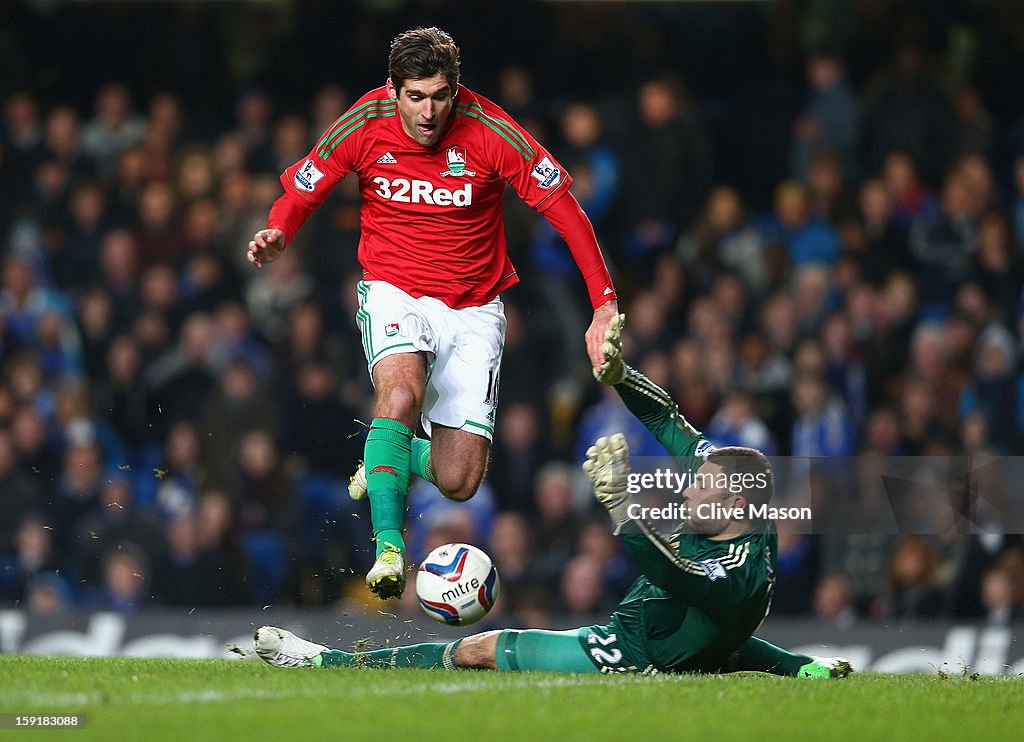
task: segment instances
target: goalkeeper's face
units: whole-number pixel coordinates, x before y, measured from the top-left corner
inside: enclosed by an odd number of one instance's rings
[[[398,109],[404,131],[419,144],[425,147],[435,146],[445,131],[454,103],[454,93],[448,80],[440,73],[429,78],[410,79],[402,81],[400,88],[396,88],[389,78],[387,85],[388,95],[398,103]]]
[[[711,462],[706,462],[697,471],[691,483],[683,493],[683,499],[687,514],[687,525],[691,531],[707,536],[714,536],[728,532],[736,522],[745,520],[746,502],[744,498],[728,488],[728,477],[721,465]]]

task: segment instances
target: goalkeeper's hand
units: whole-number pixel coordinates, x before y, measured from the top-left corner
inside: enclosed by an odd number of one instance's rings
[[[616,527],[616,533],[629,519],[629,506],[634,502],[627,489],[630,470],[628,445],[623,434],[617,433],[609,437],[601,437],[587,450],[587,459],[582,466],[584,472],[592,483],[595,496],[607,510]]]
[[[605,385],[616,385],[623,380],[625,373],[625,368],[622,358],[622,331],[624,326],[625,314],[621,313],[614,317],[605,333],[605,337],[602,346],[602,352],[605,358],[600,367],[593,369],[594,378]]]

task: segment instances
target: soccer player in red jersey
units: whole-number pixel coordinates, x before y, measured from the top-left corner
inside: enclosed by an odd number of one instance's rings
[[[258,268],[279,256],[305,220],[347,173],[356,172],[362,197],[358,323],[376,397],[362,465],[348,486],[352,497],[369,496],[377,558],[367,577],[368,587],[383,600],[401,595],[405,585],[404,510],[411,472],[432,481],[449,498],[463,502],[475,493],[484,475],[493,432],[505,321],[499,294],[519,281],[506,250],[501,203],[505,183],[509,183],[524,201],[547,218],[565,240],[585,280],[595,313],[585,338],[589,359],[595,370],[605,362],[601,342],[617,312],[616,293],[589,220],[569,191],[573,179],[548,151],[499,107],[459,83],[459,50],[448,34],[436,28],[416,28],[400,34],[391,44],[387,84],[364,95],[324,133],[310,154],[281,174],[284,193],[272,206],[267,225],[248,245],[248,261]],[[418,418],[432,439],[414,437]]]

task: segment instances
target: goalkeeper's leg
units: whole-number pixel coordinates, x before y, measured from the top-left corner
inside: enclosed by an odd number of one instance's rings
[[[368,651],[347,652],[333,649],[303,639],[287,630],[275,627],[263,626],[254,633],[254,651],[267,663],[277,667],[353,667],[387,669],[457,669],[454,658],[461,639],[448,643],[441,642],[427,643]]]
[[[329,648],[303,639],[286,630],[275,627],[261,627],[254,634],[254,647],[257,654],[269,664],[279,667],[312,667],[398,669],[469,669],[510,671],[533,670],[560,672],[597,672],[598,668],[590,659],[579,639],[582,629],[568,631],[510,630],[486,632],[448,643],[443,642],[427,643],[368,651],[348,652]]]
[[[534,629],[521,630],[506,630],[496,633],[494,651],[495,669],[502,671],[540,671],[574,673],[589,673],[600,672],[601,668],[595,663],[582,644],[580,638],[585,629],[575,629],[564,631],[554,631]]]
[[[370,667],[386,669],[419,668],[430,669],[467,669],[508,671],[541,671],[571,673],[592,673],[601,671],[581,644],[580,636],[585,630],[554,631],[532,630],[500,630],[474,635],[453,643],[433,643],[355,653],[327,650],[321,652],[323,667]]]
[[[367,651],[346,652],[339,650],[327,649],[320,653],[322,667],[349,667],[387,669],[439,669],[454,670],[458,668],[455,658],[461,639],[449,643],[439,642],[427,643]]]
[[[756,637],[750,637],[729,657],[720,672],[756,671],[783,676],[810,678],[834,678],[845,677],[853,672],[849,662],[843,658],[821,658],[790,652]]]
[[[531,630],[497,630],[474,635],[450,644],[438,643],[417,645],[358,653],[347,653],[330,650],[323,652],[323,666],[356,666],[386,668],[402,668],[465,669],[509,671],[541,671],[571,673],[593,673],[601,670],[582,645],[581,638],[590,629],[576,629],[565,631]],[[605,656],[617,657],[614,647]]]

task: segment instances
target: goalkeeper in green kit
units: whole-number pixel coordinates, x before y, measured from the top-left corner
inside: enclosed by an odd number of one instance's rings
[[[844,658],[818,658],[792,653],[752,636],[769,611],[773,591],[777,544],[774,524],[749,518],[750,507],[769,503],[774,489],[768,458],[755,449],[738,447],[716,449],[684,419],[667,393],[621,360],[621,335],[624,315],[617,315],[606,335],[604,350],[607,361],[594,373],[600,382],[614,386],[630,410],[652,431],[686,472],[695,472],[682,496],[683,527],[667,539],[640,517],[642,510],[629,493],[629,449],[622,434],[600,439],[589,450],[583,468],[593,485],[595,496],[606,507],[616,530],[642,573],[606,624],[561,631],[508,629],[481,633],[449,643],[430,643],[353,653],[329,649],[274,627],[261,627],[255,634],[255,651],[274,666],[484,669],[507,671],[600,672],[713,672],[758,671],[797,677],[845,677],[853,670]]]

